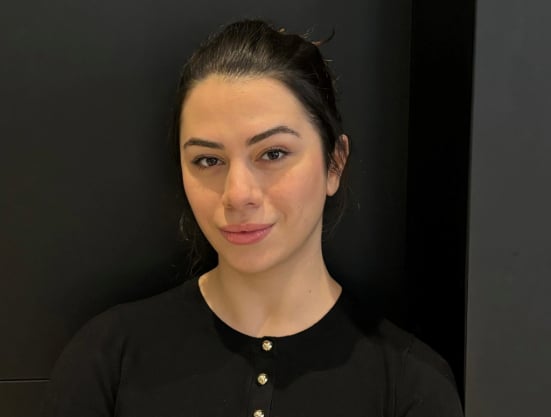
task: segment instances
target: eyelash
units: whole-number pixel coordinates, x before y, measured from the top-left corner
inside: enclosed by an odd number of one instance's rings
[[[271,148],[266,150],[262,155],[260,159],[270,162],[275,162],[284,159],[290,152],[278,147],[274,147],[276,148]],[[205,169],[220,165],[222,161],[218,158],[213,156],[198,156],[192,160],[192,163],[200,169]],[[265,156],[271,153],[276,153],[276,152],[280,154],[280,157],[273,159],[264,159]],[[215,160],[215,163],[212,165],[202,165],[208,160]]]
[[[267,155],[270,153],[274,153],[276,152],[280,153],[281,157],[273,159],[268,159],[268,161],[277,161],[285,158],[289,153],[288,151],[278,147],[273,147],[275,148],[270,148],[265,151],[262,155],[261,159],[262,159]]]
[[[200,169],[204,169],[219,165],[220,159],[210,156],[201,156],[193,159],[192,162],[195,165]],[[203,165],[203,162],[205,162],[208,160],[216,160],[216,163],[213,165]]]

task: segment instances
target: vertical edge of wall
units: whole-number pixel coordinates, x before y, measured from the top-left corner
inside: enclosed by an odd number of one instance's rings
[[[412,19],[411,74],[407,210],[407,252],[406,265],[411,297],[413,331],[446,359],[454,371],[460,395],[464,395],[465,296],[466,242],[470,145],[470,132],[474,15],[474,1],[455,3],[424,0],[413,2]]]

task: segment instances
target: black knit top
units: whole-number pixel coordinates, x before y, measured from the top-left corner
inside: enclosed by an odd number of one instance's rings
[[[79,331],[60,357],[53,373],[43,411],[43,417],[338,417],[459,417],[463,415],[451,372],[445,361],[423,343],[385,320],[378,320],[344,291],[330,311],[312,327],[291,336],[253,338],[230,328],[211,311],[200,293],[196,278],[173,289],[151,298],[114,307],[93,319]]]

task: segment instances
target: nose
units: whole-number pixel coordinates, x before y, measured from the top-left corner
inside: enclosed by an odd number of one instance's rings
[[[232,209],[241,209],[251,207],[256,207],[261,203],[262,193],[258,177],[246,163],[234,162],[229,165],[225,182],[224,191],[222,197],[222,203],[225,208]]]

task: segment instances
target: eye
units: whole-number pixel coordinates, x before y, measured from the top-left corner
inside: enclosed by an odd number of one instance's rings
[[[202,157],[198,157],[194,159],[193,159],[192,163],[200,168],[206,168],[222,164],[221,160],[215,157],[208,156],[204,156]]]
[[[285,157],[288,153],[288,152],[282,149],[276,148],[272,149],[270,149],[263,154],[261,158],[261,159],[266,160],[273,161],[281,159]]]

